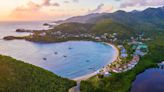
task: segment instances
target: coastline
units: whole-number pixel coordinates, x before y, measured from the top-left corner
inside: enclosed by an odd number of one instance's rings
[[[74,81],[79,82],[83,80],[86,80],[98,74],[100,72],[98,71],[102,69],[100,69],[92,73],[79,77],[73,79]],[[111,62],[112,60],[112,62],[109,63],[115,62],[114,61],[118,59],[117,58],[119,55],[119,51],[116,46],[110,43],[104,42],[103,43],[110,46],[116,51],[114,57],[113,55]],[[110,64],[108,63],[108,64],[106,66]],[[104,65],[104,67],[105,67],[105,66]]]

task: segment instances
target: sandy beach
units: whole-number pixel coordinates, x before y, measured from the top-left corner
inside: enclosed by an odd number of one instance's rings
[[[87,75],[76,78],[72,79],[75,81],[79,82],[83,80],[87,80],[89,78],[98,74],[99,72],[99,70],[96,71],[92,73],[88,74]],[[107,43],[104,42],[104,44],[111,46],[116,52],[112,59],[109,64],[108,62],[109,65],[111,62],[112,61],[113,62],[116,60],[119,55],[119,49],[118,51],[117,46],[116,48],[113,44]],[[106,64],[106,66],[107,66],[107,65]],[[105,67],[105,66],[104,65],[104,67]],[[100,70],[101,70],[101,69],[100,68]]]

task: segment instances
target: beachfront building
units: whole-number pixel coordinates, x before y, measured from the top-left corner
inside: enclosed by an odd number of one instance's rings
[[[164,69],[164,60],[163,62],[158,64],[158,65],[160,69]]]
[[[145,44],[141,42],[138,42],[134,41],[130,43],[132,45],[132,49],[135,50],[134,55],[138,55],[142,57],[143,56],[146,54],[147,54],[148,50],[148,46]]]
[[[120,49],[124,46],[122,45],[121,45],[116,46]]]
[[[46,34],[47,33],[43,32],[38,35],[40,36],[45,36]]]
[[[100,41],[101,41],[101,38],[97,36],[96,35],[95,40]]]
[[[108,77],[112,75],[108,72],[105,72],[103,75],[104,77]]]
[[[128,55],[126,50],[123,46],[121,49],[121,57],[124,58],[128,57]]]

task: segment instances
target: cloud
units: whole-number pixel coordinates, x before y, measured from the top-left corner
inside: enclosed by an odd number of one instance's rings
[[[10,17],[14,19],[20,19],[18,20],[28,19],[26,20],[30,19],[34,19],[34,20],[39,18],[41,19],[45,18],[49,16],[52,16],[50,15],[49,14],[42,11],[41,11],[43,7],[50,7],[50,6],[54,7],[58,7],[60,6],[59,4],[54,2],[53,4],[51,1],[52,0],[42,0],[43,2],[39,4],[38,4],[34,2],[30,1],[25,5],[19,6],[14,9],[9,16]]]
[[[110,5],[101,4],[99,5],[94,9],[93,10],[89,10],[87,14],[96,13],[98,13],[109,12],[107,13],[112,12],[114,11],[114,7]]]
[[[55,3],[51,5],[54,6],[59,7],[61,5],[59,3]]]
[[[36,11],[40,9],[42,7],[38,4],[34,3],[30,1],[31,2],[28,2],[26,6],[20,6],[16,7],[14,11]]]
[[[96,9],[91,10],[87,13],[96,13],[100,12],[102,8],[104,5],[105,4],[101,4],[97,6]]]
[[[80,1],[78,0],[72,0],[73,2],[78,3]]]
[[[44,0],[42,5],[49,6],[51,5],[50,0]]]
[[[70,0],[65,0],[64,2],[65,4],[72,3],[72,2],[75,3],[79,3],[79,0],[74,0],[68,1]]]
[[[69,4],[67,3],[71,3],[68,1],[64,1],[64,3]]]
[[[106,5],[102,3],[95,7],[96,8],[88,11],[88,8],[84,7],[85,8],[77,8],[71,7],[67,8],[59,7],[61,5],[59,4],[54,0],[40,0],[43,2],[34,2],[30,1],[25,5],[19,6],[14,9],[9,16],[11,19],[24,20],[29,20],[44,19],[42,20],[47,19],[53,19],[63,17],[73,16],[85,14],[96,13],[107,12],[111,12],[113,9],[113,7],[109,5]],[[79,2],[79,0],[63,0],[63,3],[68,3]],[[55,7],[57,8],[54,8]]]
[[[164,5],[164,0],[127,0],[127,1],[121,4],[120,7],[121,8],[133,7],[140,6],[159,6]]]
[[[19,6],[14,9],[9,16],[13,19],[17,19],[22,20],[26,19],[29,20],[27,19],[37,18],[41,16],[39,15],[44,15],[40,12],[39,11],[41,7],[41,6],[37,4],[30,1],[30,2],[26,4],[28,5],[23,6]]]
[[[53,6],[51,5],[55,6],[59,6],[56,4],[54,4],[54,5],[50,3],[50,0],[43,0],[45,1],[41,4],[38,4],[31,1],[30,1],[25,5],[19,6],[14,9],[9,16],[10,17],[13,19],[22,20],[27,19],[28,20],[32,20],[30,19],[34,20],[38,18],[42,19],[42,18],[47,16],[47,14],[40,11],[42,8],[42,7],[49,6]]]
[[[29,1],[26,5],[22,6],[19,6],[14,9],[14,11],[20,11],[18,12],[23,11],[39,11],[41,8],[47,6],[45,7],[52,6],[59,6],[61,5],[57,3],[53,3],[49,2],[52,0],[43,0],[43,3],[42,4],[38,4],[31,1]]]
[[[43,2],[42,6],[60,6],[60,4],[55,2],[56,3],[51,3],[51,0],[43,0]]]
[[[114,0],[117,1],[122,1],[120,0]]]

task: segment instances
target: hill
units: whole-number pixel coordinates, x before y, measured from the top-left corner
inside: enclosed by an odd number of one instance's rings
[[[97,17],[93,19],[94,18],[89,19],[88,22],[93,23],[97,21],[99,21],[103,19],[110,19],[116,22],[130,26],[139,31],[144,31],[142,30],[146,31],[161,30],[164,28],[163,25],[164,27],[164,15],[163,17],[164,13],[164,8],[162,7],[158,8],[149,8],[143,11],[131,12],[120,11],[120,10],[116,12],[107,14]]]
[[[90,14],[83,16],[77,16],[69,18],[65,20],[62,20],[56,21],[54,22],[60,24],[73,22],[80,23],[87,23],[88,20],[92,18],[96,18],[96,17],[104,15],[103,13],[92,13],[94,14]]]
[[[75,85],[75,82],[72,81],[64,78],[62,78],[48,71],[30,64],[24,63],[21,61],[16,60],[10,57],[0,55],[0,92],[67,92],[69,88],[70,88]]]
[[[64,23],[59,25],[48,31],[48,32],[52,32],[59,31],[63,33],[77,34],[82,33],[87,33],[93,25],[91,24],[76,23],[75,23],[71,22],[72,23]]]
[[[84,23],[89,23],[94,24],[99,21],[108,19],[109,21],[109,19],[119,23],[122,24],[133,27],[135,29],[139,31],[154,31],[152,30],[160,31],[164,29],[164,7],[161,7],[157,8],[149,8],[142,11],[136,11],[128,12],[122,11],[120,10],[113,13],[108,13],[96,14],[91,15],[93,14],[83,16],[79,16],[70,18],[64,21],[62,21],[62,23],[67,22],[67,23],[71,22]],[[82,21],[85,19],[85,22]],[[94,15],[94,17],[92,16]],[[79,20],[76,20],[77,19]]]
[[[110,34],[117,33],[119,39],[120,38],[131,38],[129,37],[136,35],[133,33],[137,32],[135,30],[131,28],[126,26],[119,23],[117,23],[111,20],[102,20],[100,21],[99,21],[92,27],[90,31],[92,32],[90,33],[100,34],[109,33]]]

